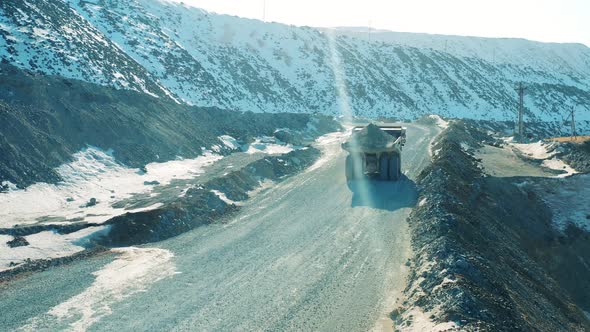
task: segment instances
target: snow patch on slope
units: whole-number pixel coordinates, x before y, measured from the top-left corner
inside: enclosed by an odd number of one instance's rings
[[[538,160],[542,160],[541,166],[554,170],[562,171],[563,173],[556,176],[558,178],[570,176],[578,172],[562,160],[556,157],[557,151],[557,143],[553,142],[549,143],[542,141],[527,144],[513,143],[511,138],[505,140],[510,146],[528,158]]]
[[[169,92],[151,79],[150,74],[130,57],[113,42],[107,38],[94,26],[83,18],[64,1],[47,1],[42,3],[25,1],[12,1],[5,4],[0,10],[0,58],[20,68],[110,86],[143,92],[157,97]]]
[[[551,159],[547,159],[543,161],[542,166],[550,169],[557,170],[564,172],[566,172],[555,176],[559,178],[563,177],[567,177],[578,173],[577,171],[567,164],[562,160],[557,158],[553,158]]]
[[[193,159],[182,159],[159,163],[151,163],[145,166],[146,172],[142,172],[138,169],[129,168],[118,163],[109,151],[103,151],[97,148],[89,147],[75,154],[72,162],[60,166],[55,170],[63,177],[63,182],[56,184],[38,183],[21,190],[12,190],[4,194],[0,194],[0,228],[12,227],[17,224],[32,224],[41,221],[61,222],[69,220],[93,222],[99,223],[121,214],[157,208],[156,205],[141,209],[127,210],[123,208],[114,208],[113,204],[138,193],[151,193],[154,186],[149,183],[167,185],[174,179],[188,179],[199,176],[204,172],[204,168],[211,165],[223,157],[206,151],[203,155]],[[97,205],[86,206],[91,198],[96,198]]]
[[[581,76],[590,75],[590,69],[588,65],[590,49],[581,44],[546,43],[516,38],[493,38],[415,33],[385,31],[372,29],[370,39],[407,47],[428,48],[463,58],[478,58],[496,64],[520,66],[526,66],[545,71],[565,71],[575,73]],[[367,28],[346,28],[338,28],[339,33],[364,39],[368,38]],[[570,51],[566,51],[562,46],[567,45]]]
[[[63,235],[50,231],[45,231],[24,237],[30,245],[11,248],[5,243],[11,241],[14,237],[6,235],[0,235],[0,271],[11,268],[10,263],[19,264],[28,259],[34,260],[56,258],[70,256],[85,249],[82,245],[90,238],[108,232],[110,226],[102,226],[98,227],[89,227],[73,233]]]
[[[0,184],[0,188],[6,188],[7,191],[13,191],[18,190],[18,187],[13,183],[9,181],[2,181]]]
[[[433,322],[430,318],[431,314],[425,313],[420,307],[415,307],[406,313],[404,316],[411,317],[408,321],[412,323],[408,326],[396,326],[397,330],[403,332],[439,332],[457,330],[459,326],[454,322],[449,322],[437,323]]]
[[[235,150],[240,148],[240,144],[238,142],[234,137],[227,135],[223,135],[218,137],[220,141],[221,141],[223,145],[232,150]]]
[[[442,119],[439,115],[433,115],[435,114],[427,116],[435,121],[436,125],[440,127],[441,129],[445,129],[448,128],[449,122]]]
[[[239,205],[242,203],[231,200],[226,195],[226,194],[218,190],[211,190],[211,192],[215,194],[217,196],[223,201],[227,204],[232,205],[230,204]]]
[[[528,157],[535,159],[547,159],[552,157],[556,154],[555,147],[555,143],[546,143],[543,141],[541,141],[526,144],[512,143],[509,144]]]
[[[419,201],[418,206],[420,207],[424,206],[427,202],[427,198],[425,197],[423,198]]]
[[[254,142],[249,144],[244,145],[242,148],[243,151],[249,154],[260,153],[265,153],[271,155],[277,155],[289,153],[295,149],[291,144],[286,144],[277,140],[273,137],[266,137],[262,137],[256,138]]]

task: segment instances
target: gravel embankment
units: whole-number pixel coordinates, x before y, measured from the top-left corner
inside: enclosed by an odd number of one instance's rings
[[[581,331],[590,329],[590,322],[569,295],[542,266],[539,250],[555,246],[564,237],[551,227],[551,211],[534,192],[522,190],[513,183],[513,179],[484,177],[481,166],[465,147],[478,148],[487,135],[467,122],[457,120],[450,125],[433,145],[433,163],[418,176],[417,184],[420,190],[419,202],[409,219],[415,257],[412,263],[408,287],[405,292],[406,300],[402,308],[392,314],[399,329],[410,328],[417,325],[415,312],[418,307],[434,325],[453,323],[459,330],[514,331]]]
[[[204,149],[210,149],[216,145],[220,146],[219,153],[226,155],[233,152],[219,142],[218,136],[229,135],[241,142],[249,143],[259,136],[273,136],[279,127],[301,132],[309,129],[310,120],[316,119],[318,125],[328,125],[337,130],[338,124],[330,117],[318,115],[285,113],[275,114],[246,112],[182,105],[165,98],[156,98],[133,91],[115,89],[56,76],[48,76],[19,69],[7,64],[0,64],[0,192],[7,190],[10,183],[22,189],[36,182],[56,183],[63,180],[55,168],[72,160],[72,155],[89,146],[112,152],[117,162],[133,168],[140,168],[151,162],[163,162],[182,158],[191,159],[201,155]]]
[[[560,157],[568,164],[578,172],[586,173],[590,173],[590,141],[587,141],[583,143],[572,143],[566,142],[560,144],[561,150]]]
[[[215,222],[238,210],[239,206],[233,203],[246,200],[249,192],[261,186],[261,182],[266,180],[279,181],[308,167],[320,156],[320,151],[312,147],[302,150],[296,150],[280,156],[269,156],[251,163],[242,169],[230,173],[225,176],[213,179],[201,186],[190,189],[177,201],[154,210],[144,212],[130,213],[113,218],[106,223],[112,226],[108,236],[100,244],[120,246],[160,241],[185,232],[199,226]],[[223,199],[218,193],[225,195]]]
[[[266,156],[224,176],[215,178],[197,187],[187,190],[186,194],[175,201],[153,210],[127,214],[113,218],[103,224],[110,225],[109,233],[104,236],[93,239],[93,243],[87,244],[87,250],[72,256],[54,259],[31,260],[14,269],[0,272],[0,282],[8,280],[27,272],[43,270],[53,266],[65,264],[103,252],[105,247],[135,245],[160,241],[181,234],[199,226],[222,221],[240,209],[238,202],[248,199],[250,192],[257,189],[267,180],[279,182],[308,167],[320,157],[321,152],[312,146],[277,156]],[[23,234],[31,234],[48,229],[65,234],[95,225],[93,224],[29,226],[16,229],[4,229],[9,234],[15,236]]]

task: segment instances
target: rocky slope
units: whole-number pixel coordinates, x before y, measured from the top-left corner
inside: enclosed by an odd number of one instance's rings
[[[74,80],[28,72],[6,64],[0,64],[0,191],[7,182],[23,187],[38,181],[53,183],[62,180],[54,168],[72,160],[73,154],[89,146],[111,152],[116,161],[133,168],[141,167],[151,162],[163,162],[180,158],[193,158],[202,154],[204,150],[217,146],[217,152],[221,154],[232,153],[231,149],[220,140],[219,136],[228,135],[246,144],[259,136],[273,136],[278,128],[289,128],[295,130],[306,130],[312,116],[307,114],[264,114],[246,113],[183,105],[166,98],[157,98],[130,90],[119,90]],[[319,130],[335,130],[340,126],[326,118],[328,127]]]
[[[579,120],[589,120],[590,82],[590,48],[575,44],[547,44],[521,40],[419,35],[377,32],[369,39],[364,33],[339,29],[322,30],[305,27],[297,27],[213,14],[175,2],[155,0],[96,0],[24,1],[8,0],[0,3],[0,58],[19,67],[162,96],[170,95],[177,100],[200,106],[216,106],[229,109],[275,112],[293,111],[304,112],[315,111],[330,114],[348,113],[349,108],[357,115],[414,118],[427,112],[456,117],[513,119],[516,106],[515,84],[523,80],[528,86],[526,101],[529,118],[559,122],[567,111],[577,107]]]
[[[82,17],[72,10],[68,4],[61,1],[3,1],[0,5],[0,52],[2,59],[23,68],[104,85],[130,89],[154,95],[165,95],[164,89],[152,80],[148,71],[124,52],[111,40],[105,36]]]
[[[402,308],[392,314],[399,327],[412,326],[419,316],[428,317],[436,327],[450,326],[467,331],[584,331],[590,329],[590,322],[582,310],[588,310],[587,290],[587,259],[588,233],[573,227],[561,234],[552,224],[552,212],[543,196],[543,191],[525,184],[548,180],[554,188],[558,179],[484,176],[480,162],[464,146],[479,147],[482,143],[495,144],[495,139],[468,122],[458,121],[451,124],[433,145],[433,164],[423,171],[417,181],[420,191],[419,203],[409,220],[414,248],[416,255],[412,263],[410,282],[405,292],[407,299]]]

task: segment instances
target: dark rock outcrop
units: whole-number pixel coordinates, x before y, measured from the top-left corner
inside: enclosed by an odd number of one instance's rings
[[[98,203],[96,198],[90,198],[88,202],[86,203],[84,207],[90,207],[94,206]]]
[[[29,243],[24,237],[20,236],[15,236],[14,239],[7,242],[7,245],[11,248],[19,247],[24,246],[28,246],[29,244]]]
[[[573,143],[567,142],[561,144],[560,149],[562,151],[559,155],[563,160],[578,172],[589,173],[590,171],[590,140],[582,143]]]

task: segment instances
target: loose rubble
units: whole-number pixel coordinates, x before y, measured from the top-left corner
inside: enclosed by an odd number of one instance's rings
[[[395,142],[395,138],[381,130],[377,125],[371,123],[361,130],[355,133],[351,136],[351,140],[347,143],[356,145],[360,148],[373,148],[375,149],[387,147]]]
[[[433,149],[440,152],[433,157],[433,163],[421,173],[417,180],[420,191],[419,204],[411,214],[409,222],[415,256],[412,262],[409,283],[405,291],[405,300],[402,306],[392,314],[397,328],[401,330],[418,328],[413,323],[416,307],[435,325],[454,323],[453,329],[472,331],[478,330],[493,331],[532,330],[543,331],[578,331],[590,329],[590,323],[561,280],[556,281],[556,275],[546,268],[546,260],[565,238],[551,226],[551,211],[533,191],[524,191],[508,179],[484,176],[479,162],[470,152],[463,149],[462,143],[475,149],[481,146],[481,141],[495,141],[476,127],[464,121],[454,121],[434,144]],[[569,259],[573,253],[562,249],[560,259]]]

